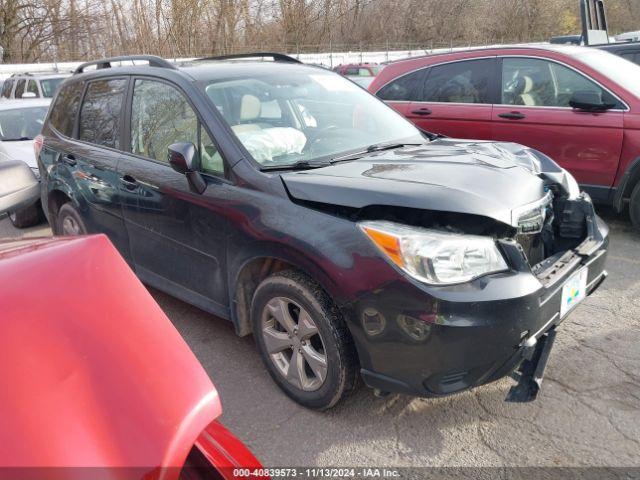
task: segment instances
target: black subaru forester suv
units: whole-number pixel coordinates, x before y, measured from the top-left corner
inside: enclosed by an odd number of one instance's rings
[[[198,60],[178,66],[153,56],[118,57],[82,65],[60,88],[36,145],[42,178],[42,203],[56,235],[70,235],[105,232],[143,282],[233,322],[239,335],[253,334],[269,374],[289,396],[307,407],[322,409],[335,405],[355,385],[358,375],[379,393],[398,392],[421,396],[442,396],[477,386],[513,373],[519,380],[506,397],[517,402],[535,398],[558,325],[583,298],[593,292],[604,279],[609,230],[570,175],[542,153],[516,144],[451,139],[420,131],[369,93],[337,74],[275,53]]]

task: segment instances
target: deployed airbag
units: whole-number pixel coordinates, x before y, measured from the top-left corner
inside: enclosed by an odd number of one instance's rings
[[[289,154],[300,154],[302,151],[307,141],[306,136],[300,131],[294,128],[288,127],[275,127],[248,131],[236,131],[236,135],[256,161],[262,163],[271,162],[277,157]]]

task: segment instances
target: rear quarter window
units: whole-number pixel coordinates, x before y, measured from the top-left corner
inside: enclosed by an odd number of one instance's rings
[[[13,85],[14,81],[11,79],[9,79],[4,82],[2,90],[2,97],[6,98],[10,98]]]
[[[380,99],[387,101],[418,101],[417,92],[422,90],[423,79],[425,74],[425,69],[421,69],[404,75],[388,83],[379,90],[376,94]]]
[[[73,137],[73,130],[80,102],[84,84],[81,82],[76,82],[64,86],[59,93],[52,108],[49,121],[53,128],[63,135],[69,137]]]

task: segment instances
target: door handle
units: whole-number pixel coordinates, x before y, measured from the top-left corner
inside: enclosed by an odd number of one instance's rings
[[[526,118],[526,115],[523,114],[519,112],[510,112],[508,113],[502,113],[498,114],[498,118],[499,117],[507,119],[517,120]]]
[[[432,114],[432,111],[428,108],[419,108],[421,109],[413,110],[411,112],[412,114],[424,116]]]
[[[120,178],[120,180],[121,184],[126,188],[130,190],[136,189],[138,187],[138,183],[136,179],[133,177],[129,175],[125,175]]]
[[[70,154],[66,154],[61,157],[61,161],[66,164],[70,166],[74,166],[78,163],[77,162],[74,155]]]

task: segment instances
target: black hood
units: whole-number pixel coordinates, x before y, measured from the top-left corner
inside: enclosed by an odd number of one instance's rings
[[[442,138],[423,145],[369,154],[357,160],[344,162],[316,169],[282,174],[282,178],[291,196],[296,199],[359,208],[371,205],[382,205],[471,214],[489,217],[510,225],[518,225],[513,212],[542,199],[546,196],[543,176],[547,176],[566,185],[565,172],[547,157],[535,151],[517,144],[474,141]]]

